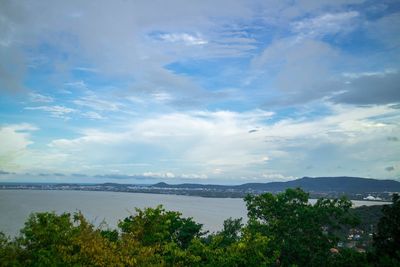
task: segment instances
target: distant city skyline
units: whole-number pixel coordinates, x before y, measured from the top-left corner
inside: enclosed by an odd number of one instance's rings
[[[400,1],[246,1],[65,1],[0,1],[0,182],[72,182],[91,183],[112,182],[123,183],[182,182],[236,184],[250,182],[284,181],[306,176],[347,176],[398,179],[400,175],[400,24]]]

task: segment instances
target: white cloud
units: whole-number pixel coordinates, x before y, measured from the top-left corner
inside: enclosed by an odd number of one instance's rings
[[[99,111],[119,111],[120,109],[123,105],[120,103],[107,100],[100,98],[94,94],[90,94],[90,95],[82,97],[79,99],[73,101],[74,104],[79,106],[86,107]]]
[[[72,113],[78,113],[81,117],[90,119],[95,120],[102,120],[106,118],[97,112],[93,111],[91,111],[83,112],[76,109],[58,105],[53,105],[55,106],[46,106],[26,107],[23,109],[28,110],[38,110],[48,112],[52,117],[66,119],[70,119],[69,115]],[[97,102],[85,103],[91,107],[95,107],[98,111],[101,107],[102,109],[100,110],[104,110],[104,108],[111,107],[112,109],[112,105],[111,105],[107,102],[96,101]],[[84,104],[82,101],[81,105],[84,106]]]
[[[110,164],[115,164],[115,159],[133,162],[140,160],[142,162],[157,163],[156,170],[151,172],[157,173],[168,166],[172,168],[179,164],[182,173],[201,173],[206,174],[206,166],[209,162],[214,170],[221,167],[225,170],[230,169],[236,164],[243,166],[250,164],[263,164],[262,158],[266,156],[264,151],[257,152],[260,147],[259,143],[263,141],[263,136],[250,136],[247,131],[255,127],[262,121],[269,119],[273,113],[258,110],[241,114],[234,112],[223,111],[215,112],[192,112],[188,114],[180,113],[166,114],[129,123],[119,131],[84,130],[82,137],[74,139],[61,139],[55,140],[50,144],[51,148],[64,153],[73,153],[75,161],[90,165],[99,159]],[[96,147],[97,155],[91,155],[91,147]],[[108,158],[113,154],[112,161]],[[172,162],[172,158],[178,161]]]
[[[287,176],[285,176],[279,173],[263,173],[261,176],[262,178],[271,181],[269,180],[275,181],[273,180],[277,181],[292,180],[299,177]]]
[[[85,91],[88,90],[88,86],[87,85],[84,81],[80,80],[78,81],[76,81],[64,83],[64,86],[71,89],[77,89],[81,91]]]
[[[166,178],[174,178],[176,177],[174,173],[170,172],[161,173],[159,172],[146,172],[142,174],[144,175],[143,176],[149,177]]]
[[[49,103],[54,102],[54,98],[53,98],[49,96],[44,95],[37,93],[31,93],[29,94],[30,98],[30,101],[33,102]]]
[[[193,35],[185,33],[166,33],[164,34],[160,34],[159,37],[161,40],[174,43],[177,42],[181,42],[187,45],[203,45],[208,43],[208,41],[202,38],[199,34]]]
[[[349,12],[333,13],[329,13],[318,16],[313,18],[305,19],[292,23],[293,31],[303,36],[314,37],[318,37],[323,36],[329,34],[334,34],[342,32],[348,32],[355,27],[355,18],[359,17],[359,13],[355,11],[347,11]]]
[[[217,175],[224,173],[223,172],[223,170],[219,168],[218,168],[211,170],[211,173]]]
[[[82,113],[82,116],[90,119],[101,120],[106,118],[102,116],[102,115],[98,113],[93,111],[88,111],[90,112],[86,112]]]
[[[173,100],[173,98],[169,93],[165,92],[156,92],[152,94],[153,99],[157,102],[163,103],[168,102],[172,100]]]
[[[39,129],[30,124],[22,123],[24,124],[17,124],[2,126],[0,128],[0,140],[2,140],[0,147],[0,169],[7,170],[14,169],[18,168],[17,160],[25,154],[27,153],[27,149],[29,145],[33,144],[30,132],[37,130]]]
[[[63,106],[56,105],[54,106],[47,106],[27,107],[23,108],[26,110],[37,110],[44,111],[50,113],[52,117],[67,119],[69,119],[69,117],[67,115],[71,113],[77,112],[77,110]]]
[[[94,68],[82,67],[75,67],[74,70],[85,72],[93,73],[97,73],[98,71],[98,70]]]
[[[261,158],[261,162],[267,162],[270,158],[267,156],[265,156]]]
[[[204,174],[184,174],[180,175],[181,178],[188,179],[196,179],[194,180],[201,179],[208,179],[208,175]]]
[[[165,169],[173,170],[175,177],[181,177],[176,173],[201,173],[210,177],[226,178],[251,177],[263,177],[262,174],[274,174],[278,173],[285,177],[305,175],[326,175],[327,169],[332,175],[353,174],[383,173],[387,164],[400,156],[392,147],[394,142],[387,142],[387,136],[400,135],[400,129],[394,122],[399,119],[398,112],[388,106],[363,107],[353,108],[340,105],[329,105],[332,115],[310,119],[285,119],[269,123],[270,113],[261,111],[254,111],[241,113],[224,111],[214,112],[203,111],[199,112],[165,114],[129,123],[118,131],[86,130],[80,138],[55,140],[50,144],[53,150],[64,153],[71,153],[78,164],[89,165],[99,160],[106,163],[102,168],[110,164],[115,164],[115,160],[150,163],[152,167],[136,167],[136,173],[167,173]],[[249,129],[256,128],[257,132],[249,133]],[[327,161],[320,161],[328,156]],[[374,149],[381,152],[377,155]],[[342,169],[336,169],[340,164]],[[313,168],[306,167],[314,164]]]
[[[7,140],[6,142],[2,142],[2,144],[0,147],[0,152],[2,155],[12,151],[16,152],[24,149],[33,142],[30,139],[30,132],[38,129],[34,126],[29,124],[16,124],[14,125],[9,125],[0,127],[0,140]]]
[[[383,77],[389,74],[394,74],[398,72],[396,69],[386,69],[382,71],[360,72],[344,73],[343,72],[343,77],[352,79],[356,79],[364,77],[377,76]]]

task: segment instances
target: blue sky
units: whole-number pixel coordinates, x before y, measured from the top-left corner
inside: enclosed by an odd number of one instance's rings
[[[400,1],[224,1],[45,1],[0,1],[0,181],[150,183],[159,181],[237,184],[247,182],[283,181],[305,176],[352,176],[397,179],[400,175]]]

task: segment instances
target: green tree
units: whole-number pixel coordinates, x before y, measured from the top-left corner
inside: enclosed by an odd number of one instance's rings
[[[60,215],[53,213],[45,212],[32,214],[28,219],[20,235],[13,244],[18,248],[16,257],[18,264],[8,264],[8,266],[42,266],[136,266],[140,263],[146,263],[152,260],[152,250],[144,251],[138,242],[124,242],[122,247],[122,242],[111,241],[107,238],[103,237],[101,230],[96,228],[86,220],[81,213],[77,213],[72,216],[68,213],[64,213]],[[129,251],[120,248],[126,247],[133,248]]]
[[[192,218],[183,218],[179,212],[167,211],[160,205],[155,208],[136,209],[136,214],[128,217],[118,223],[118,225],[122,232],[121,236],[122,240],[136,240],[143,246],[153,251],[153,260],[157,265],[178,266],[193,266],[199,262],[200,257],[189,253],[187,249],[190,245],[193,239],[203,236],[206,233],[201,231],[203,225],[194,222]]]
[[[66,250],[73,249],[71,246],[74,229],[70,213],[65,213],[57,216],[55,213],[45,212],[41,213],[31,214],[21,232],[21,236],[17,241],[18,245],[24,248],[23,252],[19,256],[22,263],[27,266],[59,266],[64,263],[61,251]]]
[[[398,194],[394,194],[392,198],[392,205],[385,205],[382,209],[383,216],[381,218],[377,226],[377,231],[373,239],[373,244],[375,251],[375,260],[378,261],[378,265],[383,266],[400,266],[400,197]]]
[[[243,228],[242,218],[237,219],[227,218],[223,223],[223,228],[221,231],[214,233],[210,234],[203,239],[204,242],[208,244],[213,244],[213,246],[226,247],[239,240],[242,232]]]
[[[221,242],[221,237],[219,234],[213,235],[205,242],[197,238],[194,239],[188,249],[191,255],[197,256],[200,260],[195,263],[190,266],[217,266],[222,267],[241,266],[245,267],[260,266],[272,266],[276,261],[276,255],[267,253],[269,245],[269,238],[258,233],[254,234],[248,231],[244,228],[240,237],[235,241],[228,244]]]
[[[366,253],[360,253],[353,249],[346,248],[342,248],[339,252],[335,253],[332,253],[327,257],[324,265],[326,266],[335,267],[364,267],[373,266],[372,263],[368,262]]]
[[[221,241],[220,245],[223,246],[227,246],[232,244],[236,242],[240,239],[241,232],[243,227],[242,218],[237,219],[227,218],[223,223],[223,229],[219,234],[221,237]]]
[[[21,251],[21,250],[16,244],[16,243],[11,241],[4,233],[0,232],[0,267],[7,266],[21,266],[21,265],[18,260],[18,255]]]
[[[122,232],[131,234],[142,243],[145,245],[164,244],[172,241],[178,244],[182,248],[187,248],[187,247],[192,239],[204,235],[205,233],[201,231],[203,225],[194,222],[192,218],[182,218],[181,213],[173,211],[167,211],[160,205],[155,208],[136,209],[136,214],[128,217],[121,221],[120,221],[118,225]]]
[[[331,200],[327,199],[320,199],[313,205],[309,203],[309,195],[300,189],[287,189],[285,192],[275,195],[268,193],[260,195],[249,195],[245,197],[248,211],[249,223],[249,230],[255,233],[259,233],[270,238],[269,254],[273,251],[279,252],[279,257],[278,261],[280,265],[287,266],[295,265],[302,266],[325,266],[327,257],[331,254],[330,249],[336,246],[339,239],[337,233],[343,224],[349,224],[354,223],[354,219],[349,215],[349,210],[351,206],[351,202],[344,198]]]

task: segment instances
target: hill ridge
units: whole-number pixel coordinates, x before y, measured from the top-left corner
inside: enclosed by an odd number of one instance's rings
[[[202,188],[207,189],[211,188],[220,189],[239,189],[253,191],[282,191],[288,188],[294,188],[299,187],[310,192],[341,192],[345,193],[370,192],[400,192],[400,182],[388,179],[380,179],[356,177],[345,176],[329,177],[308,177],[304,177],[289,181],[258,183],[246,183],[238,185],[224,185],[202,184],[191,183],[173,184],[162,182],[152,185],[150,187],[165,188],[188,188],[192,189],[196,188],[200,189]]]

